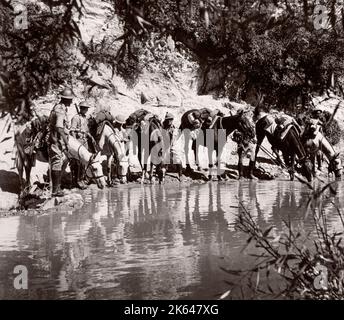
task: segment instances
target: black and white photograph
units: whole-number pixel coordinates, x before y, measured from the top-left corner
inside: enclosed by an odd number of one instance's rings
[[[233,300],[341,300],[344,296],[344,185],[342,181],[344,157],[344,0],[0,0],[0,300],[98,300],[129,301],[120,312],[124,319],[136,316],[161,319],[166,314],[223,317],[218,305]],[[144,301],[172,301],[168,308],[145,306]]]

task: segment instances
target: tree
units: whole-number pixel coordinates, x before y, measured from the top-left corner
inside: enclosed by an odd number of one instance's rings
[[[140,61],[138,55],[140,50],[132,51],[133,46],[137,48],[137,43],[144,43],[151,34],[169,35],[190,51],[198,62],[200,67],[200,77],[199,94],[214,92],[227,95],[234,98],[246,100],[258,93],[265,94],[265,102],[282,108],[289,108],[299,103],[306,104],[311,94],[323,92],[329,88],[333,77],[340,78],[344,71],[343,60],[343,29],[344,21],[343,12],[339,10],[341,4],[335,0],[324,1],[328,8],[328,24],[320,24],[320,28],[315,27],[316,20],[322,13],[313,1],[303,0],[286,1],[276,0],[272,2],[263,0],[169,0],[160,1],[152,0],[109,0],[113,5],[115,14],[123,21],[124,35],[119,38],[122,42],[114,62],[117,66],[121,65],[124,57],[133,57],[131,66]]]
[[[30,106],[32,98],[38,95],[44,95],[51,87],[67,82],[71,77],[72,71],[75,66],[73,54],[73,49],[77,40],[80,39],[80,32],[74,19],[76,11],[80,15],[83,6],[81,1],[73,0],[41,0],[34,3],[30,2],[20,7],[13,7],[10,1],[0,0],[0,17],[3,29],[0,35],[0,110],[3,114],[10,113],[21,120],[28,120],[30,116]]]

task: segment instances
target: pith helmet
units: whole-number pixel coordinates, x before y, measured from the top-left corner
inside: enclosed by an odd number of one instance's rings
[[[82,101],[81,103],[80,101],[79,107],[82,108],[90,108],[90,106],[86,101]]]
[[[61,98],[71,100],[74,98],[73,95],[72,90],[68,88],[66,88],[61,92],[60,96]]]
[[[122,115],[117,115],[115,118],[115,122],[119,123],[120,124],[125,124],[126,120],[126,118]]]
[[[193,112],[193,114],[195,118],[199,118],[201,115],[201,113],[197,110]]]
[[[173,120],[174,118],[174,116],[170,113],[168,112],[165,117],[165,120]]]

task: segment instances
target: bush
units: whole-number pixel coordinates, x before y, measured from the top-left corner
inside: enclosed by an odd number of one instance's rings
[[[247,245],[253,244],[255,251],[251,255],[258,259],[256,264],[247,271],[224,270],[232,274],[236,272],[242,276],[241,285],[244,279],[248,280],[248,285],[253,291],[272,296],[282,296],[287,298],[316,299],[344,299],[343,289],[344,281],[344,245],[341,240],[344,229],[344,217],[339,208],[335,209],[340,218],[341,223],[340,227],[341,231],[332,231],[328,228],[326,215],[321,202],[326,198],[332,198],[336,193],[338,185],[334,182],[326,185],[319,185],[318,189],[313,189],[308,203],[306,217],[311,214],[314,223],[315,239],[302,229],[294,229],[289,221],[284,221],[285,230],[279,234],[274,234],[273,226],[263,231],[241,203],[242,209],[236,220],[236,228],[248,235]],[[280,290],[272,287],[270,281],[274,276],[283,284]],[[263,285],[260,280],[265,274],[267,283]]]

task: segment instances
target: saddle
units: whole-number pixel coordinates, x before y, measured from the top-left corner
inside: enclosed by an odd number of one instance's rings
[[[283,116],[275,119],[276,125],[275,131],[274,134],[275,137],[278,141],[283,142],[283,141],[290,130],[291,128],[295,128],[295,129],[299,136],[301,135],[301,131],[300,129],[296,124],[291,117],[285,117]]]
[[[98,142],[100,138],[103,131],[104,127],[106,124],[109,125],[114,131],[113,124],[114,118],[112,114],[108,111],[106,110],[102,110],[96,114],[94,118],[95,128],[95,133],[93,130],[89,130],[94,132],[94,137],[97,142]]]

